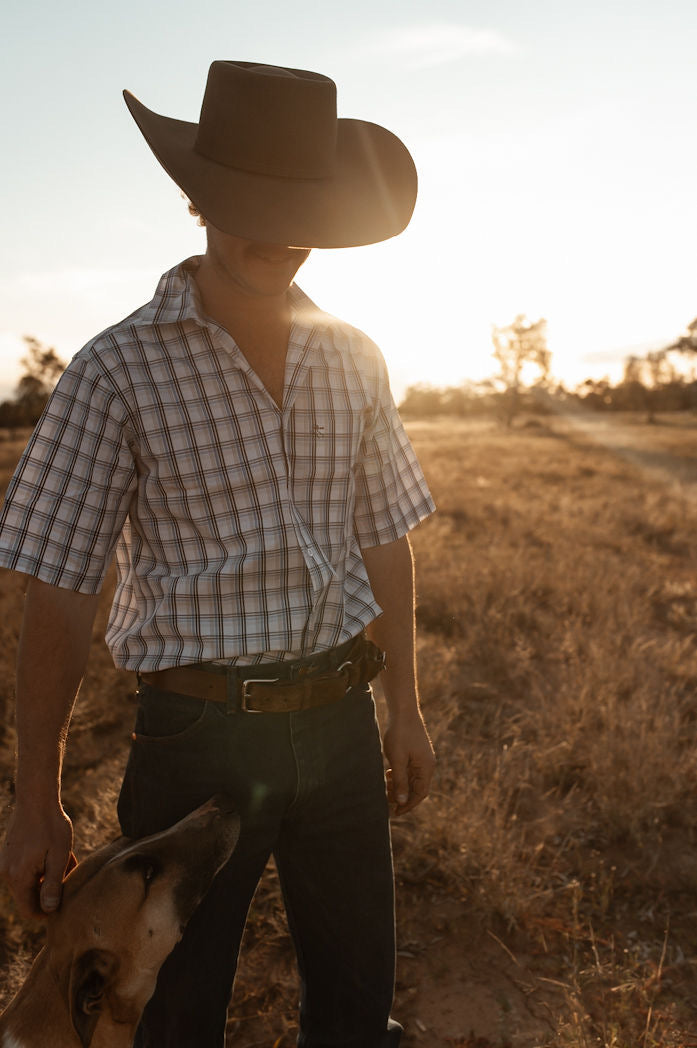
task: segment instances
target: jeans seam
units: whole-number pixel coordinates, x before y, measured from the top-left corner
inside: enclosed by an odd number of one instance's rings
[[[292,712],[289,716],[289,738],[295,767],[296,781],[295,793],[287,808],[288,813],[292,811],[299,801],[301,792],[301,784],[300,763],[297,750],[294,730],[296,718]]]

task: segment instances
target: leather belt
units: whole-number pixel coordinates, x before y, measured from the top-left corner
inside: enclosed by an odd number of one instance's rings
[[[139,680],[157,689],[224,704],[228,712],[273,713],[288,713],[320,707],[341,699],[349,688],[371,682],[385,666],[385,655],[363,633],[344,645],[310,658],[280,663],[263,663],[256,666],[227,667],[211,663],[171,668],[139,675]]]

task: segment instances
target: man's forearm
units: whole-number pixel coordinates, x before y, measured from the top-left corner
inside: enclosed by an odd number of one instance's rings
[[[386,701],[391,713],[416,711],[418,707],[418,695],[415,653],[414,598],[414,572],[411,548],[407,536],[385,546],[366,548],[362,553],[375,598],[383,612],[368,628],[369,637],[386,653],[386,669],[381,678]]]
[[[433,751],[419,708],[415,653],[414,604],[414,574],[412,553],[407,537],[384,546],[365,549],[362,553],[373,592],[383,612],[369,627],[370,637],[386,652],[387,666],[381,678],[389,715],[383,738],[383,750],[388,763],[388,794],[397,815],[403,814],[421,802],[428,794],[435,763]]]
[[[71,860],[72,825],[61,804],[60,781],[68,727],[75,699],[86,665],[98,598],[55,588],[32,578],[28,586],[18,656],[17,679],[17,719],[18,753],[14,809],[0,856],[0,873],[9,884],[22,916],[29,917],[55,910],[60,903],[62,880]]]
[[[31,798],[48,803],[59,799],[60,776],[70,716],[88,657],[93,624],[98,598],[60,589],[33,579],[28,584],[17,662],[16,714],[18,745],[16,792],[19,803]]]

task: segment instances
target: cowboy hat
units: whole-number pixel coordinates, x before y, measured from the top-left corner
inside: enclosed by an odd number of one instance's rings
[[[349,247],[382,241],[400,233],[409,223],[416,199],[417,178],[413,160],[403,143],[387,129],[364,120],[336,118],[336,86],[330,78],[309,71],[232,61],[214,61],[210,67],[199,124],[159,115],[146,107],[130,91],[123,91],[127,106],[158,161],[206,219],[219,230],[246,239],[302,247]]]

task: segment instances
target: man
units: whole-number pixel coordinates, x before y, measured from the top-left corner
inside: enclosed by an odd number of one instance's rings
[[[311,248],[364,244],[398,234],[409,221],[417,192],[414,166],[402,142],[378,125],[336,118],[335,84],[318,73],[217,61],[211,67],[198,126],[156,115],[126,92],[127,104],[154,153],[206,221],[207,251],[165,273],[151,302],[83,347],[65,372],[11,482],[0,522],[0,564],[30,575],[18,660],[16,805],[1,865],[23,915],[56,909],[72,846],[72,827],[60,801],[61,765],[71,711],[84,669],[99,592],[114,551],[119,575],[106,637],[116,664],[139,674],[139,709],[118,810],[124,834],[140,837],[172,823],[216,791],[232,794],[243,818],[240,844],[163,968],[136,1040],[141,1046],[203,1048],[223,1045],[227,1007],[247,909],[267,859],[275,855],[302,980],[300,1045],[372,1048],[399,1043],[400,1026],[389,1018],[395,961],[392,874],[383,764],[369,683],[387,659],[383,682],[390,715],[383,741],[393,810],[402,815],[426,796],[435,760],[418,706],[414,659],[412,558],[407,534],[434,506],[394,407],[381,356],[366,336],[318,310],[292,282]]]

